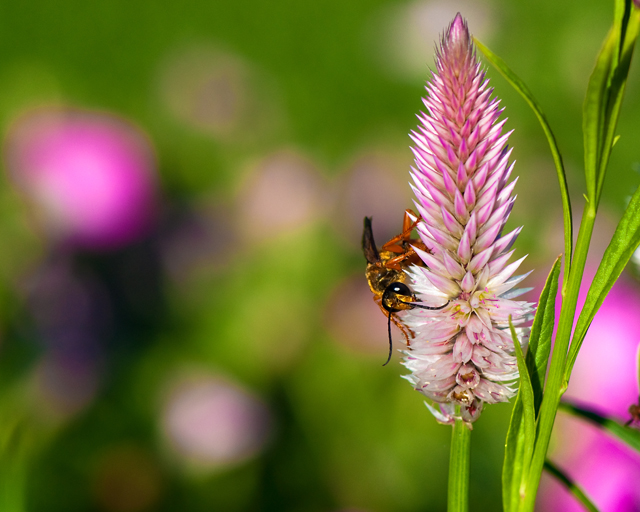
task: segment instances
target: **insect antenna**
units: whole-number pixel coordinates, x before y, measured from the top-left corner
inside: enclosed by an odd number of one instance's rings
[[[388,358],[382,366],[386,366],[389,362],[392,356],[392,344],[391,321],[391,316],[392,312],[388,310],[388,328],[389,350]],[[432,307],[420,305],[411,302],[399,301],[403,303],[411,305],[414,307],[430,310],[440,310],[446,307],[450,302],[450,301],[441,306],[437,307]]]
[[[408,302],[397,299],[404,304],[410,305],[413,307],[429,310],[440,310],[446,307],[450,303],[449,299],[444,305],[436,307],[427,306],[416,304],[412,302]]]
[[[388,315],[388,331],[389,347],[389,351],[388,358],[384,364],[381,366],[386,366],[389,362],[391,360],[392,354],[392,344],[391,323],[391,312],[389,312]]]

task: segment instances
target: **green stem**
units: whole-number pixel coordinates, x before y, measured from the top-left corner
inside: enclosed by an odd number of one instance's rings
[[[536,496],[560,399],[566,389],[566,384],[564,380],[564,372],[579,292],[596,215],[597,206],[587,201],[584,209],[565,296],[563,298],[557,333],[548,376],[539,415],[536,442],[530,470],[525,499],[521,510],[525,512],[534,510]]]
[[[456,420],[453,428],[450,458],[448,488],[448,512],[468,512],[468,507],[469,476],[470,458],[470,441],[471,431],[462,420]],[[459,413],[459,408],[456,406],[456,417]]]

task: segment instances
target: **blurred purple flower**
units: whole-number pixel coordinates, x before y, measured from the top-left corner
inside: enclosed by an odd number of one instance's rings
[[[44,108],[23,114],[11,127],[5,143],[5,158],[10,175],[14,182],[36,208],[39,217],[50,238],[84,248],[105,249],[120,247],[140,237],[150,225],[155,213],[156,193],[156,178],[155,157],[149,141],[141,131],[123,119],[108,114],[69,109]]]
[[[90,404],[97,394],[102,380],[104,355],[103,344],[113,331],[113,317],[107,291],[90,272],[78,272],[68,254],[57,253],[45,259],[24,281],[21,287],[33,325],[33,338],[37,339],[44,351],[33,372],[33,395],[38,413],[51,420],[62,420],[74,415]]]
[[[589,330],[576,363],[565,397],[619,418],[623,423],[629,419],[628,407],[638,400],[637,365],[636,355],[640,341],[640,319],[637,313],[640,309],[640,294],[636,288],[621,279],[613,288],[596,316]],[[550,457],[577,482],[594,502],[601,512],[640,512],[640,454],[596,428],[580,420],[559,415],[555,432],[556,442]],[[584,510],[564,488],[549,478],[544,478],[538,510],[548,512],[576,512]],[[581,292],[581,302],[586,298],[586,289]]]

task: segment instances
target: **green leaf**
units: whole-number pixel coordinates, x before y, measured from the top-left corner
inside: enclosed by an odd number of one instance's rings
[[[619,439],[637,451],[640,451],[640,433],[637,429],[622,425],[617,421],[611,418],[602,415],[592,410],[567,402],[561,402],[559,409],[563,411],[586,420],[606,430],[611,434]]]
[[[534,396],[534,409],[537,416],[542,399],[544,385],[550,352],[555,319],[555,306],[561,262],[561,256],[559,256],[554,263],[538,301],[537,311],[534,319],[531,331],[528,351],[526,356],[526,360]]]
[[[515,512],[518,508],[520,500],[524,495],[535,439],[535,418],[533,389],[521,346],[510,318],[509,323],[511,334],[513,341],[520,374],[520,387],[514,407],[507,437],[507,443],[505,449],[505,458],[502,477],[503,487],[503,504],[506,512]]]
[[[525,437],[523,415],[523,404],[521,396],[521,390],[519,390],[513,408],[505,445],[505,456],[503,464],[502,479],[502,487],[503,507],[505,512],[514,512],[518,510],[519,492],[520,484],[523,480],[523,462],[525,441]]]
[[[638,187],[631,199],[617,227],[610,243],[605,252],[591,285],[583,308],[578,319],[569,350],[564,379],[567,384],[578,353],[588,329],[599,308],[631,257],[640,244],[640,187]]]
[[[474,37],[475,44],[487,59],[503,76],[516,91],[520,94],[530,107],[538,119],[548,141],[556,169],[560,188],[563,210],[566,269],[565,274],[565,283],[569,273],[570,264],[572,259],[573,236],[572,231],[572,212],[565,171],[561,154],[558,147],[556,139],[546,118],[540,106],[527,86],[508,66],[505,61],[495,54]]]
[[[615,133],[634,47],[640,27],[640,12],[633,8],[630,1],[618,0],[615,5],[614,23],[603,44],[590,79],[583,107],[583,126],[585,161],[585,174],[589,201],[597,205],[599,201],[612,147],[614,143]]]
[[[524,457],[525,467],[527,466],[531,456],[535,439],[535,418],[533,389],[531,383],[530,376],[525,361],[522,349],[510,317],[509,320],[509,325],[517,359],[518,368],[520,375],[520,385],[523,407],[523,416],[525,431],[525,450]]]
[[[597,205],[596,187],[598,182],[597,171],[600,165],[602,146],[602,135],[604,131],[604,120],[608,91],[607,87],[615,54],[617,50],[616,43],[619,37],[613,27],[609,32],[600,51],[593,71],[590,78],[583,106],[583,136],[586,186],[588,200]]]
[[[543,467],[552,475],[558,479],[576,499],[588,512],[599,512],[597,508],[593,503],[586,495],[582,489],[561,470],[550,461],[546,460]]]
[[[614,55],[614,67],[611,73],[608,102],[606,106],[605,117],[605,128],[602,153],[598,170],[597,197],[600,197],[609,160],[610,155],[616,139],[615,132],[621,107],[634,48],[640,27],[640,11],[636,10],[627,2],[625,6],[627,10],[622,13],[622,19],[616,18],[615,27],[619,26],[619,37],[617,42],[620,48],[618,53]]]

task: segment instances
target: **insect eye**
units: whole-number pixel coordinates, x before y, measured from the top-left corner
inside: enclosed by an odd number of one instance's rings
[[[403,309],[412,309],[411,302],[404,302],[401,297],[408,297],[413,298],[413,295],[408,286],[400,282],[395,282],[388,285],[382,297],[382,305],[385,310],[391,313],[394,313]]]
[[[403,283],[399,282],[395,282],[397,283],[392,283],[390,286],[391,291],[397,295],[412,296],[412,293],[408,286]]]

